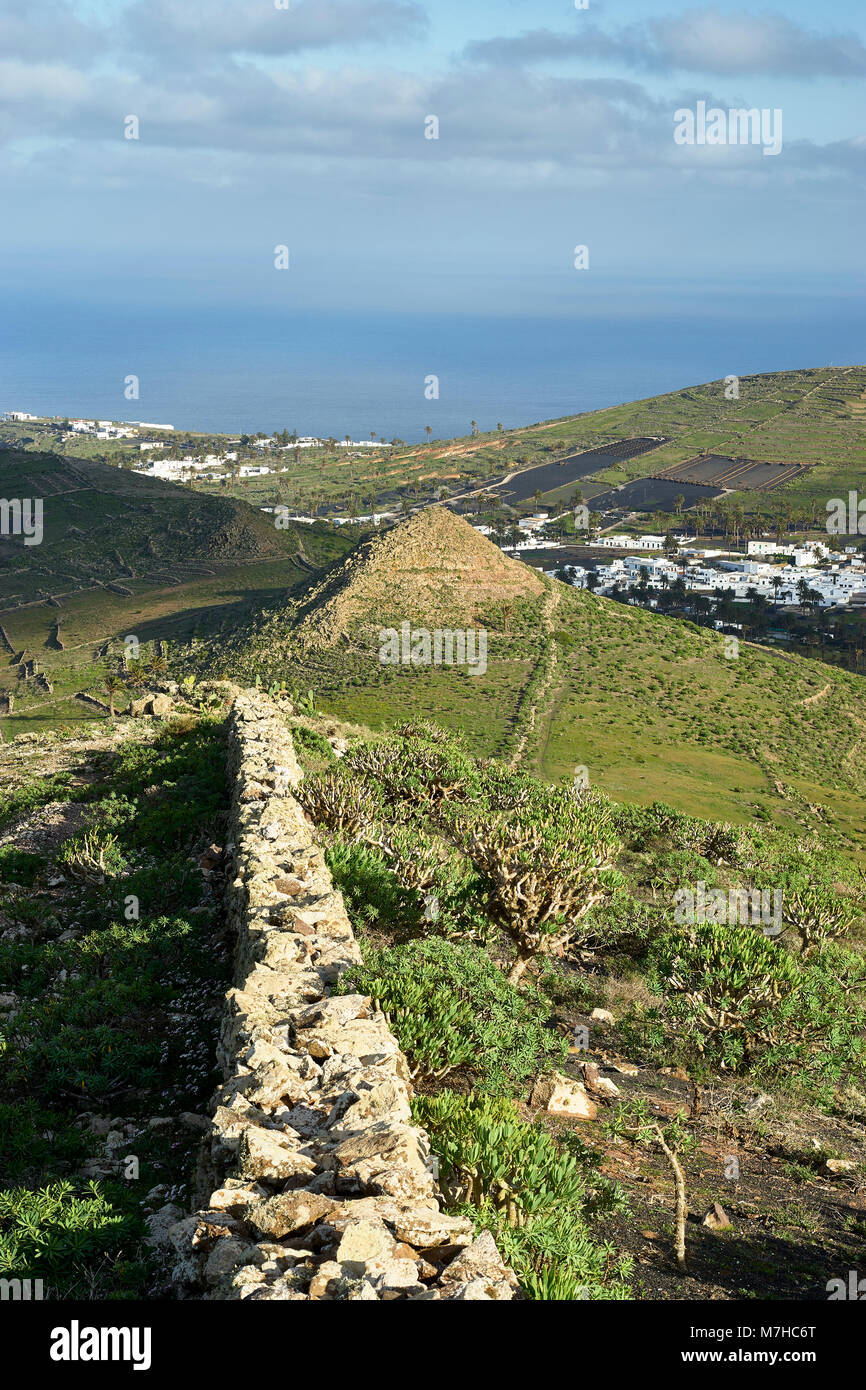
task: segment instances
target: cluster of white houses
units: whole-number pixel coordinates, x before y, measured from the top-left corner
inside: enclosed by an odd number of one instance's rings
[[[219,456],[210,454],[203,457],[186,456],[179,459],[158,457],[145,466],[139,466],[134,471],[146,476],[172,481],[183,481],[195,475],[207,472],[210,477],[219,478],[227,475],[223,473],[216,473],[212,471],[237,461],[237,451],[232,451]],[[263,473],[270,473],[270,469],[257,466],[242,466],[238,471],[241,476],[257,476]]]
[[[816,604],[823,608],[866,605],[866,566],[861,555],[854,553],[832,554],[822,542],[809,542],[787,553],[783,562],[775,563],[722,551],[704,551],[681,549],[674,558],[628,555],[596,568],[598,594],[634,589],[645,581],[653,588],[667,588],[680,579],[687,591],[706,594],[724,593],[736,600],[747,601],[756,593],[777,606],[794,606],[803,603],[801,586],[804,582],[814,593]],[[575,566],[574,583],[585,587],[588,570]]]
[[[158,424],[147,422],[118,422],[109,420],[89,419],[80,418],[66,421],[65,426],[70,434],[91,435],[101,440],[134,438],[143,430],[172,432],[175,428],[169,424]],[[2,416],[4,420],[12,422],[46,422],[49,417],[43,417],[20,411],[5,411]],[[155,445],[147,447],[159,447]]]
[[[802,604],[801,588],[804,581],[821,607],[866,605],[866,556],[850,545],[841,553],[818,541],[791,546],[772,540],[748,541],[746,554],[724,550],[688,548],[688,536],[674,535],[665,555],[666,536],[617,533],[593,538],[593,548],[634,552],[593,567],[596,578],[596,591],[602,595],[635,589],[645,582],[652,588],[667,588],[680,579],[687,591],[712,595],[717,591],[746,602],[755,592],[780,607]],[[561,542],[544,539],[549,514],[542,512],[520,520],[521,541],[503,547],[511,552],[561,549]],[[567,568],[575,586],[585,587],[590,569],[569,563]],[[477,529],[488,535],[492,528],[478,525]],[[647,600],[652,607],[656,601],[650,592]]]

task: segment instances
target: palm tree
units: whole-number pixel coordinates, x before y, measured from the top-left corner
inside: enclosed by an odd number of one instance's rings
[[[167,671],[167,661],[163,655],[153,652],[147,659],[144,664],[144,669],[149,677],[157,678],[164,675]]]
[[[470,423],[472,436],[478,435],[478,426],[476,421],[472,420]]]
[[[124,683],[120,676],[114,672],[107,672],[104,678],[102,689],[108,694],[109,700],[109,713],[112,720],[116,718],[115,711],[115,701],[117,697],[125,688]]]
[[[425,432],[427,437],[427,441],[429,444],[432,434],[432,427],[428,426],[425,426]]]
[[[128,663],[126,670],[126,684],[134,690],[140,690],[146,687],[147,681],[147,677],[143,663],[139,659]]]

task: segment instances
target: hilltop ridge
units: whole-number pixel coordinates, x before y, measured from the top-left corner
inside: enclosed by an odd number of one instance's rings
[[[299,606],[299,635],[305,646],[315,642],[329,647],[367,623],[385,624],[406,619],[431,625],[477,622],[493,604],[524,599],[541,599],[547,585],[537,572],[509,557],[462,518],[439,506],[423,510],[388,531],[363,540],[340,563],[310,588]]]

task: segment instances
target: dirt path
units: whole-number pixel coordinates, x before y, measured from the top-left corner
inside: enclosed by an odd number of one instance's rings
[[[545,602],[542,623],[545,632],[548,636],[547,659],[547,669],[537,693],[527,712],[522,732],[514,751],[508,761],[508,766],[513,769],[517,766],[526,748],[527,743],[539,720],[539,712],[543,709],[545,700],[551,688],[558,662],[558,651],[556,642],[552,635],[553,628],[552,619],[560,603],[561,591],[558,581],[552,580]]]
[[[803,706],[807,706],[812,704],[823,698],[832,688],[832,683],[828,682],[822,689],[811,696],[799,702]]]

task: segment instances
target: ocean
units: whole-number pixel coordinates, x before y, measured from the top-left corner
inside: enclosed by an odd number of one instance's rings
[[[297,431],[299,435],[423,440],[429,424],[436,439],[469,433],[472,419],[484,430],[522,425],[646,397],[727,376],[864,361],[863,311],[860,299],[797,303],[779,296],[730,295],[679,297],[668,310],[630,309],[620,301],[610,316],[593,307],[552,317],[377,313],[317,314],[235,305],[101,303],[91,295],[34,299],[33,295],[5,291],[0,310],[0,407],[38,414],[141,420],[215,432]],[[140,380],[139,400],[126,400],[124,383],[131,374]]]

